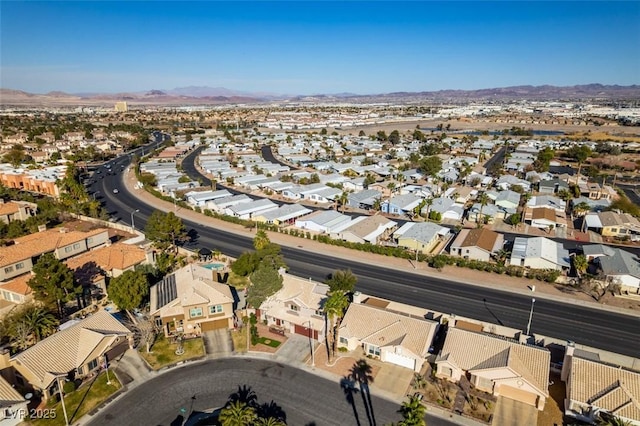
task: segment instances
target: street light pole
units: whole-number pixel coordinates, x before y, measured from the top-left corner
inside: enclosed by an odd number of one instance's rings
[[[315,347],[314,341],[312,333],[313,333],[313,329],[312,327],[311,320],[308,321],[309,325],[309,337],[311,346],[312,366],[313,367],[315,367],[315,351],[314,347]]]
[[[532,319],[533,311],[534,310],[535,298],[532,298],[531,303],[531,307],[528,322],[527,326],[526,335],[529,336]]]
[[[64,394],[63,389],[60,382],[60,378],[64,376],[57,376],[56,378],[57,380],[58,388],[59,394],[60,392],[61,403],[65,420],[65,426],[69,426],[69,422],[65,404],[64,399]]]
[[[134,214],[139,212],[141,210],[137,209],[131,212],[131,228],[132,232],[135,232],[134,215]]]

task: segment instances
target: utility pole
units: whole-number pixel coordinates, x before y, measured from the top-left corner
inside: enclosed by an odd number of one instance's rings
[[[531,302],[531,306],[529,316],[526,332],[527,337],[528,336],[530,335],[530,331],[532,319],[533,311],[534,310],[535,298],[532,298]],[[532,286],[531,289],[532,293],[535,292],[535,286]]]
[[[65,426],[69,426],[69,422],[65,404],[64,399],[64,394],[63,389],[61,385],[60,378],[64,376],[58,376],[56,377],[61,400],[61,403],[65,420]]]

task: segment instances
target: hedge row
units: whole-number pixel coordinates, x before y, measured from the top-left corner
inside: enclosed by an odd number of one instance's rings
[[[482,261],[450,256],[443,254],[430,257],[428,261],[430,266],[437,269],[441,269],[447,265],[453,265],[481,271],[492,272],[517,277],[524,277],[552,283],[555,282],[560,275],[560,271],[552,269],[546,269],[542,270],[536,269],[526,269],[522,267]]]

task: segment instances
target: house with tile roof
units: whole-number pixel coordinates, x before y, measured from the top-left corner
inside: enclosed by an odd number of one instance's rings
[[[457,256],[475,260],[490,261],[492,256],[500,250],[504,244],[504,236],[501,234],[486,228],[481,228],[477,229],[462,229],[450,247],[450,255]]]
[[[599,413],[605,412],[636,426],[640,425],[640,372],[629,370],[580,357],[575,354],[575,347],[570,341],[566,348],[561,377],[566,384],[566,394],[564,408],[565,415],[591,424],[597,420]]]
[[[5,426],[15,426],[23,422],[28,412],[27,409],[28,401],[0,375],[0,425]]]
[[[45,400],[57,392],[58,377],[69,378],[85,378],[101,368],[108,361],[114,359],[126,351],[132,343],[133,333],[112,315],[106,311],[102,310],[44,339],[33,346],[15,355],[9,359],[9,365],[0,365],[0,370],[8,367],[13,368],[17,384],[41,395]]]
[[[267,320],[267,325],[277,327],[288,333],[302,335],[323,342],[326,337],[326,323],[323,308],[330,287],[325,284],[297,277],[284,273],[282,287],[279,291],[265,300],[257,311],[257,316],[262,320]]]
[[[567,227],[567,221],[566,214],[555,209],[546,207],[538,208],[532,208],[528,207],[524,209],[524,221],[531,226],[540,229],[546,230],[550,228],[563,227]]]
[[[74,276],[87,292],[97,299],[106,294],[106,279],[121,276],[126,270],[134,270],[137,266],[146,264],[155,265],[154,252],[146,250],[134,245],[119,243],[107,245],[81,254],[65,261],[68,267],[74,271]]]
[[[39,256],[45,253],[52,252],[58,259],[63,260],[105,244],[109,241],[108,231],[102,227],[87,232],[71,231],[64,227],[60,227],[42,231],[14,239],[10,245],[0,248],[0,281],[5,281],[31,271]]]
[[[353,350],[361,347],[367,355],[378,358],[382,361],[408,368],[416,372],[420,371],[428,355],[434,337],[440,324],[422,317],[385,309],[373,303],[368,303],[369,299],[359,303],[355,300],[350,305],[338,329],[338,346]]]
[[[20,304],[30,302],[33,298],[32,291],[27,282],[32,278],[31,274],[25,274],[4,282],[0,282],[0,300],[3,300],[14,307]],[[0,309],[0,317],[1,319],[6,312],[7,314],[9,310]]]
[[[7,224],[16,220],[23,221],[34,215],[37,208],[36,204],[17,201],[13,201],[5,202],[4,199],[0,198],[0,221]]]
[[[199,336],[204,332],[219,329],[228,329],[233,327],[234,298],[228,285],[217,282],[214,278],[214,271],[196,264],[190,264],[172,273],[150,288],[150,313],[161,326],[166,337],[183,334],[191,336]]]
[[[523,344],[503,337],[457,328],[449,327],[443,348],[436,360],[436,376],[455,382],[466,376],[471,384],[478,389],[496,396],[502,396],[534,406],[539,410],[543,410],[546,400],[549,396],[548,389],[551,355],[548,350],[537,346]]]

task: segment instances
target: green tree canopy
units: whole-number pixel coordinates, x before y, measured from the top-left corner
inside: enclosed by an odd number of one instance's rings
[[[259,229],[256,233],[256,234],[253,240],[253,245],[256,250],[260,250],[266,248],[271,242],[265,230],[261,229]]]
[[[251,285],[249,288],[247,299],[249,305],[255,308],[259,308],[268,297],[274,294],[282,288],[283,279],[276,269],[275,269],[269,265],[263,263],[250,275]]]
[[[148,239],[153,242],[161,249],[166,249],[172,246],[176,246],[180,242],[186,240],[187,237],[186,228],[181,219],[172,212],[166,213],[157,210],[152,213],[145,228],[145,233]]]
[[[434,155],[422,158],[419,163],[420,169],[423,174],[430,176],[435,176],[442,168],[442,160],[438,157]]]
[[[355,286],[357,282],[357,278],[350,269],[345,270],[336,270],[326,282],[329,287],[331,292],[341,291],[345,293],[349,293],[354,291]]]
[[[545,172],[549,170],[550,163],[553,159],[555,155],[555,151],[550,147],[547,146],[542,150],[538,152],[537,158],[534,163],[534,167],[536,171],[541,172]]]
[[[149,293],[149,284],[145,272],[141,270],[128,270],[121,275],[110,280],[109,285],[107,289],[109,298],[121,309],[127,311],[140,307]]]
[[[34,292],[34,296],[36,300],[40,301],[50,308],[56,307],[60,317],[63,317],[63,303],[67,302],[79,297],[82,293],[82,286],[76,283],[72,270],[65,264],[54,256],[53,253],[46,253],[41,256],[33,267],[32,271],[34,275],[29,281],[28,284]]]
[[[388,141],[393,145],[395,145],[399,143],[400,141],[400,135],[398,130],[394,130],[389,134],[388,139]]]

